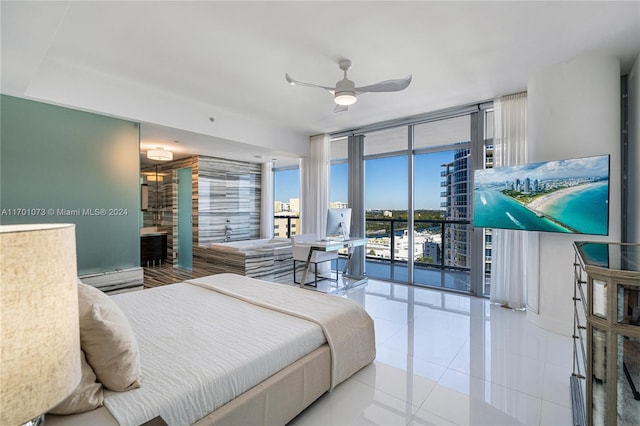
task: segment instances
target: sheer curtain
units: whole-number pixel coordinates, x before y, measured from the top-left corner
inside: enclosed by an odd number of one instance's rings
[[[326,232],[326,213],[329,206],[329,182],[330,160],[330,144],[328,135],[319,135],[310,137],[310,153],[308,158],[304,158],[300,160],[300,211],[301,233],[314,233],[319,237],[324,237]]]
[[[490,300],[506,307],[517,309],[524,309],[527,305],[527,287],[529,282],[534,283],[538,278],[538,267],[539,261],[538,246],[539,236],[537,232],[494,229],[492,233],[492,278],[490,296]],[[526,148],[527,140],[527,93],[520,93],[499,98],[494,101],[494,167],[508,166],[522,164],[527,162]],[[530,309],[537,312],[537,300],[535,304],[530,304]]]

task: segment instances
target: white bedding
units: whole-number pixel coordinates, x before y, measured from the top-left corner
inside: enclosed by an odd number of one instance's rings
[[[115,300],[130,320],[139,343],[143,373],[142,387],[123,393],[105,391],[105,405],[121,425],[138,425],[159,415],[170,425],[191,424],[285,367],[324,344],[326,340],[320,326],[312,322],[243,302],[198,286],[182,283],[114,296]],[[198,312],[193,310],[193,306],[199,306]]]
[[[371,362],[375,359],[375,335],[373,321],[361,306],[350,300],[294,287],[274,284],[248,277],[225,273],[194,279],[187,282],[222,293],[259,306],[311,321],[321,326],[331,351],[331,389]]]

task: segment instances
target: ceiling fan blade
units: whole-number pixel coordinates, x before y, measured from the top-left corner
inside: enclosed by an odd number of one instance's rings
[[[295,80],[287,73],[286,75],[285,73],[285,78],[288,83],[294,85],[305,86],[323,89],[328,91],[333,94],[335,92],[335,88],[318,85],[310,83],[307,83]]]
[[[412,78],[412,74],[402,79],[390,80],[384,81],[374,84],[367,86],[360,87],[356,87],[355,90],[357,93],[376,92],[391,92],[403,90],[410,85]]]
[[[334,113],[343,112],[348,110],[348,106],[344,105],[339,105],[337,103],[334,109]]]

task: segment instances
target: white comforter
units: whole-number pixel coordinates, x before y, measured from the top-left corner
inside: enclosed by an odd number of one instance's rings
[[[295,287],[274,284],[259,280],[233,274],[219,274],[187,281],[231,296],[253,304],[315,322],[321,326],[331,350],[331,389],[374,360],[375,356],[375,337],[373,321],[362,307],[353,301]]]
[[[142,387],[123,393],[105,391],[105,405],[121,425],[138,425],[160,414],[171,425],[191,424],[320,346],[326,342],[321,327],[312,322],[250,304],[195,285],[183,283],[114,296],[115,300],[129,318],[139,343],[143,376]]]

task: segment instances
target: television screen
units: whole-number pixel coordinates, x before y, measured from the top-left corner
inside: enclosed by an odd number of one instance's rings
[[[473,226],[478,227],[600,235],[608,235],[609,163],[609,155],[535,163],[514,166],[476,170],[474,176]]]

